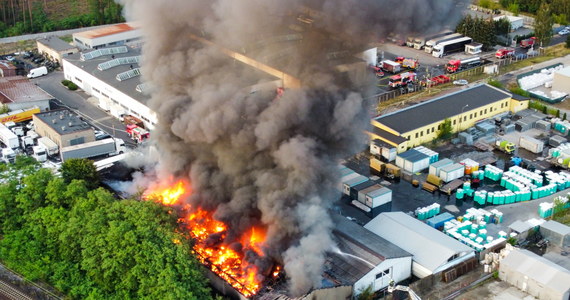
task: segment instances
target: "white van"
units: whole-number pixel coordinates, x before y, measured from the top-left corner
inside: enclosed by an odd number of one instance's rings
[[[42,67],[31,69],[28,75],[26,76],[29,78],[34,78],[39,77],[45,75],[47,75],[48,72],[47,67],[43,66]]]

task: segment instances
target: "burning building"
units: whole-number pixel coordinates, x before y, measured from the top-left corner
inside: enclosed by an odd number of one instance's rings
[[[305,295],[322,287],[325,267],[339,265],[341,260],[326,261],[335,245],[343,251],[351,247],[362,248],[370,239],[359,242],[350,239],[351,233],[338,232],[340,239],[335,239],[334,226],[328,208],[340,196],[335,188],[339,180],[338,161],[359,151],[366,143],[365,129],[369,124],[364,81],[369,78],[351,70],[360,63],[352,55],[365,49],[367,43],[391,31],[403,31],[435,27],[451,21],[460,1],[412,1],[408,4],[392,1],[295,0],[291,1],[223,0],[212,1],[176,0],[169,1],[125,0],[126,16],[139,22],[144,38],[141,71],[144,80],[154,86],[148,105],[158,114],[158,123],[151,140],[160,151],[155,160],[148,159],[154,170],[135,182],[152,190],[175,186],[177,180],[184,180],[193,192],[182,192],[175,204],[186,212],[183,223],[196,241],[195,253],[202,262],[243,296],[259,295],[266,282],[286,280],[287,294],[293,296]],[[237,63],[243,63],[280,79],[280,89],[245,89],[248,85],[241,73],[229,69],[228,55]],[[363,276],[382,263],[378,255],[366,253],[376,266],[364,272]],[[383,14],[387,6],[394,10],[390,14]]]

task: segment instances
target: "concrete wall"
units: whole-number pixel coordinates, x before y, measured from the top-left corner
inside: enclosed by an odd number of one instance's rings
[[[559,247],[570,247],[570,234],[568,234],[564,235],[558,232],[553,231],[547,228],[541,226],[539,230],[542,236],[550,242],[550,243],[555,245]]]
[[[146,127],[152,130],[158,121],[156,113],[142,103],[123,93],[112,86],[102,81],[90,74],[70,63],[65,60],[63,62],[64,74],[65,78],[72,81],[76,84],[88,94],[94,96],[101,101],[106,101],[111,105],[120,105],[127,114],[131,114],[140,118],[144,122]]]
[[[22,102],[17,102],[7,103],[7,105],[10,109],[12,111],[20,109],[27,109],[36,106],[43,112],[49,110],[50,106],[49,105],[49,100],[45,99],[47,100],[30,101]]]
[[[315,290],[310,293],[306,296],[301,299],[304,300],[319,300],[323,299],[338,300],[343,300],[350,299],[352,295],[353,291],[351,286],[340,286],[338,287],[321,289]]]
[[[374,291],[377,291],[386,288],[392,279],[396,282],[400,282],[411,277],[412,256],[407,257],[387,259],[373,269],[354,284],[354,292],[355,296],[363,290],[372,285]],[[389,274],[384,276],[380,276],[384,270],[390,270]]]

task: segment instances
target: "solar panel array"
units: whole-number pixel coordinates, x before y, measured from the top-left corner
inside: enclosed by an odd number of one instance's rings
[[[136,86],[136,91],[137,91],[144,94],[148,94],[150,90],[150,84],[146,83],[142,83]]]
[[[83,61],[88,60],[99,57],[105,55],[111,55],[116,54],[127,53],[129,49],[125,46],[119,46],[121,47],[117,47],[100,49],[86,53],[82,53],[80,59]]]
[[[117,74],[116,78],[118,81],[122,81],[135,77],[140,76],[141,72],[140,73],[140,68],[134,68],[134,69],[121,73]]]
[[[138,55],[140,56],[123,57],[110,60],[99,64],[98,67],[99,70],[102,71],[121,65],[139,63],[140,57],[142,56]]]

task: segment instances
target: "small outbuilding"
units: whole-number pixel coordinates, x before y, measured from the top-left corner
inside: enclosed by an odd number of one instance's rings
[[[556,245],[560,247],[570,247],[570,227],[561,223],[551,220],[549,220],[541,225],[539,230],[542,236],[552,244]]]
[[[64,41],[58,37],[54,36],[50,36],[36,41],[38,50],[39,53],[44,55],[48,57],[52,60],[54,60],[61,64],[63,58],[73,54],[79,52],[78,48]]]
[[[514,248],[500,263],[499,272],[499,278],[504,281],[541,300],[568,300],[570,296],[570,271],[554,263],[527,250],[519,249]]]
[[[465,53],[468,54],[475,55],[473,54],[478,54],[482,52],[482,48],[483,44],[479,43],[471,43],[466,45],[465,46]]]

